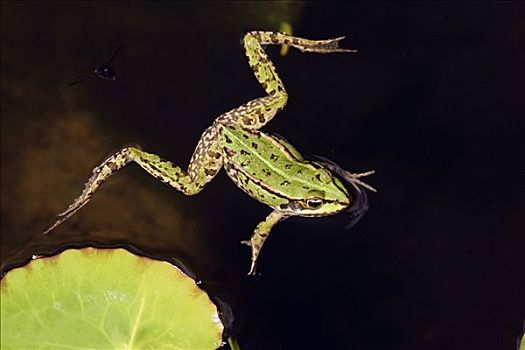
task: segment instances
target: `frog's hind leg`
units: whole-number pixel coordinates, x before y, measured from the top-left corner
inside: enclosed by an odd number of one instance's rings
[[[269,59],[263,48],[263,45],[288,45],[298,49],[303,52],[329,53],[344,52],[356,52],[356,50],[339,48],[339,42],[345,37],[323,40],[311,40],[293,36],[284,33],[265,31],[253,31],[246,34],[243,39],[246,53],[251,67],[256,77],[267,93],[268,95],[281,94],[286,94],[284,85],[278,75],[273,64]]]
[[[355,52],[355,50],[343,49],[339,47],[339,43],[344,37],[325,40],[313,40],[305,39],[278,32],[253,31],[246,34],[243,39],[246,54],[250,65],[257,79],[268,95],[248,102],[241,106],[220,116],[215,123],[239,125],[247,129],[259,129],[271,120],[287,103],[288,96],[283,83],[277,73],[273,64],[264,50],[263,45],[273,44],[276,45],[288,45],[296,48],[304,52],[331,53],[336,52]]]
[[[125,147],[108,158],[100,165],[93,170],[93,174],[86,184],[82,193],[65,211],[58,215],[56,222],[44,232],[45,235],[73,215],[80,209],[89,202],[94,193],[106,179],[130,162],[135,162],[154,177],[187,195],[193,195],[201,191],[205,184],[213,179],[222,166],[222,156],[218,142],[219,133],[218,127],[212,126],[207,129],[202,136],[193,155],[188,171],[183,170],[169,161],[164,160],[157,155],[144,152],[138,147]]]

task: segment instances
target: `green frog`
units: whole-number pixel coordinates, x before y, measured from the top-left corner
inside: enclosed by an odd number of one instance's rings
[[[265,125],[286,105],[288,97],[286,90],[272,63],[263,49],[266,44],[287,45],[303,52],[331,53],[342,52],[355,52],[355,50],[340,48],[339,43],[344,37],[325,40],[310,40],[278,32],[252,31],[243,36],[243,43],[249,64],[267,95],[253,100],[219,116],[202,134],[186,171],[161,157],[144,151],[138,146],[124,147],[95,168],[82,193],[65,211],[58,215],[57,221],[43,233],[48,233],[86,205],[100,185],[111,175],[130,162],[136,163],[154,177],[187,195],[196,195],[223,168],[236,185],[253,198],[271,207],[273,211],[256,227],[250,241],[245,241],[251,248],[251,266],[248,274],[254,274],[259,253],[272,228],[280,221],[291,216],[317,217],[331,215],[348,208],[354,199],[337,175],[342,176],[360,192],[359,186],[375,191],[376,190],[358,179],[374,172],[352,174],[329,162],[305,160],[297,150],[283,138],[258,131]]]

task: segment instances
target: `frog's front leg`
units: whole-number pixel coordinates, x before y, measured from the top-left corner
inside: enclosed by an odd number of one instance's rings
[[[265,220],[258,224],[252,236],[251,237],[250,241],[243,241],[242,243],[249,245],[251,248],[252,255],[251,262],[251,266],[248,275],[254,275],[258,256],[263,245],[271,230],[278,222],[283,220],[290,216],[286,213],[278,209],[276,209],[267,216]]]
[[[48,233],[66,220],[88,203],[94,193],[107,178],[130,162],[135,162],[154,177],[187,195],[193,195],[201,191],[205,184],[213,179],[222,166],[223,162],[219,138],[220,126],[214,126],[208,128],[203,134],[194,152],[187,172],[172,163],[163,159],[156,155],[142,151],[139,147],[125,147],[108,158],[100,165],[93,170],[93,174],[86,184],[82,193],[65,211],[58,215],[56,222],[43,233]]]

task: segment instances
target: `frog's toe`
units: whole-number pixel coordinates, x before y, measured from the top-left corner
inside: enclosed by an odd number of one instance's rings
[[[252,261],[250,269],[247,275],[250,276],[251,276],[255,275],[256,271],[256,262],[254,261]]]
[[[325,40],[318,40],[312,45],[307,46],[303,47],[299,47],[300,50],[304,52],[330,53],[343,52],[355,53],[358,51],[355,49],[346,49],[340,47],[340,41],[346,37],[344,36],[336,38]]]
[[[252,246],[251,241],[249,240],[244,240],[240,241],[241,244],[246,245],[250,247]]]

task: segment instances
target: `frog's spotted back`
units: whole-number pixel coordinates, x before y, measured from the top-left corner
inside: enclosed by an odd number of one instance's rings
[[[225,156],[225,167],[229,176],[235,181],[241,175],[248,183],[240,187],[253,198],[274,208],[289,200],[301,200],[315,195],[311,193],[318,193],[317,197],[339,203],[342,209],[348,205],[350,201],[346,189],[341,189],[336,183],[328,170],[316,163],[303,161],[299,153],[294,149],[293,153],[284,145],[284,141],[276,139],[272,136],[259,131],[252,131],[239,128],[225,126],[221,131]],[[256,190],[262,187],[271,188],[271,195]],[[264,186],[270,183],[274,186]]]
[[[305,161],[294,147],[284,140],[258,131],[274,117],[287,104],[288,96],[283,83],[263,48],[267,44],[287,45],[303,52],[331,53],[342,52],[355,52],[355,50],[339,48],[339,43],[343,37],[325,40],[311,40],[275,32],[253,31],[244,35],[243,42],[250,67],[267,95],[248,102],[220,116],[202,134],[186,171],[154,154],[148,153],[137,147],[125,147],[96,168],[81,194],[45,233],[49,232],[74,214],[89,201],[94,193],[105,180],[129,162],[135,162],[154,177],[187,195],[193,195],[201,191],[206,184],[211,181],[223,166],[237,186],[258,200],[273,208],[272,213],[257,226],[249,242],[252,250],[252,262],[249,274],[253,274],[260,249],[272,228],[278,222],[290,216],[321,216],[333,214],[347,207],[351,201],[348,193],[332,175],[328,168],[312,162]],[[104,77],[112,72],[102,70]]]

